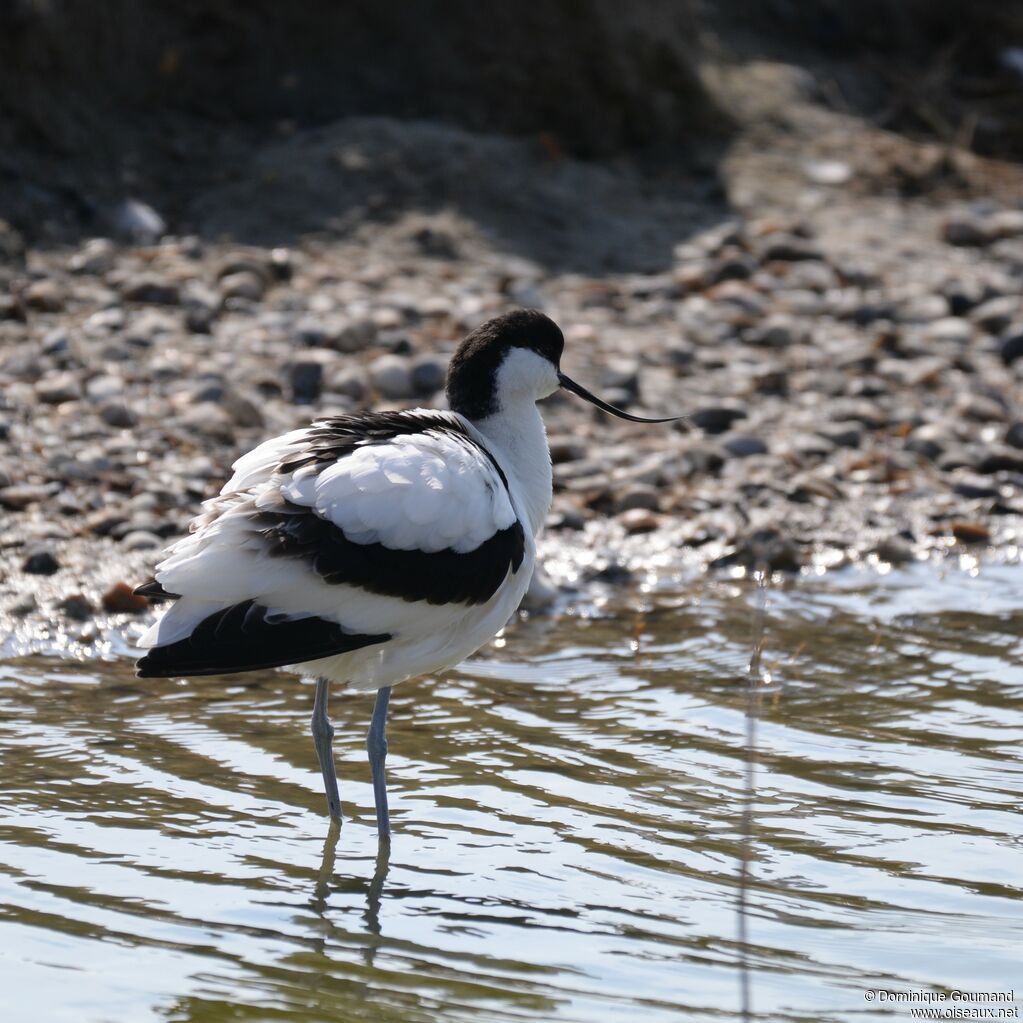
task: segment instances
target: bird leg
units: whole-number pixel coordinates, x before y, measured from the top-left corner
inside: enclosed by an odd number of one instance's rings
[[[390,834],[385,772],[384,765],[387,752],[387,744],[385,730],[391,687],[387,686],[379,689],[376,698],[370,727],[367,736],[367,750],[371,769],[379,837],[381,841],[389,842]]]
[[[334,821],[340,823],[342,819],[340,801],[332,748],[332,741],[334,730],[327,716],[327,707],[329,691],[329,680],[325,678],[317,678],[311,728],[315,747],[322,773],[329,814]]]

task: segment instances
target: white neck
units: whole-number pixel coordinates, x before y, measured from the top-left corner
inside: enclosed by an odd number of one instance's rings
[[[498,412],[473,423],[487,441],[514,489],[521,496],[523,507],[520,512],[525,514],[534,538],[540,532],[550,509],[552,497],[552,468],[544,423],[534,399],[525,396],[505,402]]]

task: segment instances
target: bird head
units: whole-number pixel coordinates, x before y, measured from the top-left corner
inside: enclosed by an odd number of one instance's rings
[[[517,310],[484,322],[465,338],[452,358],[447,377],[447,394],[450,408],[472,420],[485,419],[516,400],[526,399],[534,402],[562,388],[584,399],[603,411],[627,421],[652,423],[671,422],[684,417],[648,418],[633,415],[604,401],[567,376],[560,367],[564,346],[564,337],[559,327],[546,315],[536,310]]]

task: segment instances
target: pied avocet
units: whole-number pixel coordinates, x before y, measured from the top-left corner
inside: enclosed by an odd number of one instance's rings
[[[536,402],[562,387],[621,418],[639,422],[669,422],[633,416],[602,401],[559,371],[565,339],[557,325],[541,312],[519,310],[488,321],[468,335],[452,358],[446,382],[450,412],[423,409],[336,416],[265,442],[234,463],[234,475],[192,523],[190,535],[170,547],[151,581],[135,592],[172,604],[139,642],[148,651],[137,664],[140,677],[196,676],[291,666],[316,678],[312,731],[331,818],[342,819],[326,708],[330,682],[347,681],[356,689],[378,692],[367,740],[380,838],[390,836],[384,768],[386,715],[392,685],[457,664],[485,644],[506,624],[526,592],[534,568],[536,541],[552,501],[552,468],[545,430]]]

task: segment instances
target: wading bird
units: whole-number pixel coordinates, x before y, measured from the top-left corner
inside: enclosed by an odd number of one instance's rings
[[[172,605],[139,641],[148,651],[138,662],[139,677],[198,676],[289,666],[316,679],[312,730],[331,818],[342,820],[326,705],[331,682],[348,681],[357,690],[377,691],[367,742],[380,838],[390,834],[384,769],[386,716],[392,685],[457,664],[490,640],[508,621],[526,592],[534,568],[536,541],[552,501],[552,468],[545,430],[536,402],[562,387],[620,418],[638,422],[670,422],[633,416],[602,401],[559,371],[565,339],[556,324],[540,312],[519,310],[485,322],[464,339],[450,362],[446,388],[450,412],[423,409],[335,416],[263,443],[234,463],[234,475],[192,523],[190,534],[169,548],[152,581],[135,592]]]

